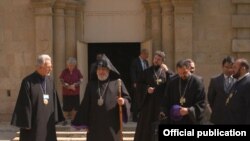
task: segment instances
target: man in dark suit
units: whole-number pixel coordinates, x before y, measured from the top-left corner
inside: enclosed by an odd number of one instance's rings
[[[232,67],[235,60],[233,57],[229,56],[228,56],[222,60],[222,68],[223,72],[219,75],[215,77],[211,78],[211,79],[208,90],[208,101],[211,108],[212,114],[211,112],[210,122],[212,122],[214,124],[224,124],[225,122],[225,102],[229,94],[229,92],[235,80],[234,79],[232,76],[233,72],[233,68]]]
[[[131,74],[131,79],[132,89],[131,95],[132,101],[131,110],[133,114],[132,117],[133,118],[132,120],[136,122],[138,117],[138,110],[136,96],[137,81],[141,72],[143,72],[149,65],[147,60],[148,56],[149,53],[147,49],[142,49],[140,52],[140,53],[139,57],[135,58],[132,63],[131,66],[131,70],[130,68]]]
[[[245,124],[250,125],[250,97],[249,93],[250,89],[250,82],[249,65],[248,61],[244,58],[239,58],[234,62],[233,67],[233,76],[236,80],[236,81],[230,92],[230,93],[227,97],[226,102],[224,102],[226,106],[226,114],[225,124],[228,124],[233,125],[231,124],[241,125]]]

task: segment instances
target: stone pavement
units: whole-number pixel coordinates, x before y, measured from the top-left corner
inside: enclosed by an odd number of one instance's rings
[[[13,139],[15,140],[19,140],[17,139],[16,139],[18,135],[17,136],[17,131],[18,133],[19,129],[13,126],[11,126],[9,122],[0,122],[0,141],[12,141]],[[132,139],[126,139],[129,141],[133,140],[136,124],[137,123],[131,122],[126,123],[128,124],[124,124],[124,128],[122,128],[126,131],[124,132],[128,131],[132,131],[124,134],[128,134],[124,136],[129,136],[127,137]],[[57,127],[57,131],[69,131],[69,133],[67,134],[71,134],[72,131],[69,129],[71,129],[70,127],[72,126],[66,125],[68,126],[63,126],[59,124],[59,125],[55,126]],[[58,135],[60,136],[58,137],[62,136],[61,138],[66,135]],[[83,138],[79,139],[82,140],[83,140]],[[74,140],[73,138],[70,140]],[[66,141],[68,139],[67,137]],[[67,135],[68,136],[70,135]]]
[[[19,129],[13,126],[11,126],[9,122],[0,122],[0,141],[10,141],[16,136],[16,132],[20,130]]]

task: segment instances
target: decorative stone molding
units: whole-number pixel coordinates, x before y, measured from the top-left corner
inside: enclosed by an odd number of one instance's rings
[[[152,16],[160,16],[161,14],[161,9],[160,2],[155,0],[151,0],[153,1],[149,1],[148,3],[151,9],[152,13],[151,12]]]
[[[51,16],[53,13],[52,8],[55,2],[55,0],[38,1],[33,0],[31,3],[31,4],[34,9],[34,14],[37,15]]]
[[[174,11],[175,9],[175,14],[181,13],[192,14],[193,12],[193,6],[194,0],[172,0],[172,2],[175,8]]]
[[[250,52],[250,33],[249,35],[250,27],[250,11],[248,10],[249,9],[244,7],[250,7],[250,1],[248,0],[232,0],[232,2],[235,6],[235,12],[232,16],[232,27],[236,32],[237,33],[235,38],[232,41],[232,52],[238,53],[239,56],[241,52],[242,53]]]
[[[248,0],[232,0],[232,3],[235,4],[250,4],[250,1]]]
[[[172,0],[160,0],[160,4],[162,8],[162,15],[172,15],[174,10],[173,3],[172,5]]]

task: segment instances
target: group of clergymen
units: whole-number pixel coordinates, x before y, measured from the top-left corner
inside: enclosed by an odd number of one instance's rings
[[[208,104],[206,104],[206,95],[202,77],[194,74],[195,64],[191,59],[183,59],[177,62],[176,67],[177,73],[173,73],[164,63],[165,59],[165,53],[161,51],[155,51],[153,58],[152,65],[148,66],[146,59],[148,54],[147,50],[142,50],[140,56],[131,64],[131,72],[133,88],[133,93],[129,94],[124,84],[120,79],[120,74],[105,54],[95,64],[93,77],[88,83],[85,90],[84,96],[76,115],[71,125],[77,129],[87,129],[87,141],[117,141],[121,139],[122,122],[127,122],[130,114],[130,105],[134,106],[133,116],[137,121],[137,126],[134,141],[150,141],[154,140],[152,132],[155,123],[170,124],[250,124],[250,108],[245,108],[250,106],[250,85],[249,64],[247,60],[243,58],[234,59],[233,57],[229,56],[223,59],[222,64],[223,73],[211,79],[208,91]],[[52,61],[49,55],[44,54],[37,57],[37,67],[35,71],[22,80],[21,86],[15,109],[13,113],[11,124],[20,128],[20,141],[56,141],[56,133],[55,124],[64,120],[64,119],[53,80],[49,74],[52,70]],[[212,112],[210,122],[204,121],[204,115],[206,107],[210,107]]]

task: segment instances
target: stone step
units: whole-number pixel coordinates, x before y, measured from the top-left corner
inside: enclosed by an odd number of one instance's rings
[[[73,126],[67,125],[67,126],[57,125],[56,128],[57,131],[74,131],[77,130],[72,127]],[[135,131],[136,128],[132,126],[125,126],[127,127],[123,127],[123,131]]]
[[[57,141],[86,141],[86,137],[79,137],[81,138],[77,137],[57,137]],[[133,141],[133,137],[123,137],[123,141]],[[15,137],[12,141],[19,141],[19,137]]]
[[[123,131],[135,131],[136,127],[136,123],[134,122],[126,122],[128,123],[124,123],[123,126]],[[67,125],[57,124],[56,127],[57,131],[70,131],[74,128],[70,125],[68,123]]]
[[[71,126],[69,125],[64,126],[59,124],[55,126],[57,127],[56,128],[57,140],[60,141],[86,141],[86,134],[87,134],[85,130],[81,129],[82,130],[77,130]],[[135,132],[136,124],[137,123],[129,122],[128,123],[123,125],[123,141],[133,141]],[[19,141],[19,136],[20,132],[17,132],[16,137],[11,141]]]
[[[85,131],[58,131],[56,132],[57,136],[58,137],[86,137],[87,132]],[[123,136],[126,137],[134,137],[135,132],[133,131],[123,131]],[[19,137],[20,132],[17,132],[16,137]]]

